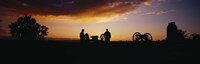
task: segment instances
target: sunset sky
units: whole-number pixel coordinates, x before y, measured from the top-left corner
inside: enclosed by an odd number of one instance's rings
[[[175,22],[179,29],[185,30],[188,34],[195,33],[200,33],[199,26],[200,28],[200,0],[1,0],[0,3],[0,38],[12,36],[9,33],[8,25],[12,22],[16,21],[18,17],[26,15],[30,15],[37,20],[37,22],[48,27],[49,28],[49,32],[47,37],[54,38],[61,38],[78,39],[81,29],[85,29],[85,33],[89,33],[90,36],[99,35],[105,32],[107,27],[112,34],[111,40],[116,41],[123,40],[121,41],[131,40],[133,33],[137,32],[144,33],[149,33],[153,36],[153,40],[162,40],[166,38],[166,28],[169,22]]]

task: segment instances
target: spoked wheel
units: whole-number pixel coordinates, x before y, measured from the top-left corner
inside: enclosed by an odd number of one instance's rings
[[[136,32],[135,32],[132,37],[132,40],[135,41],[139,41],[141,34],[142,33]]]
[[[88,42],[89,40],[89,35],[87,33],[84,37],[85,41]]]
[[[105,36],[106,35],[102,34],[100,36],[101,41],[104,42],[105,42]]]
[[[145,40],[148,41],[152,41],[152,35],[149,33],[147,33],[143,34],[147,37],[146,38]]]

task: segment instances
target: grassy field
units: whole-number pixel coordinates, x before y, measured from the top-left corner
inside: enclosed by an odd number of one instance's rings
[[[52,63],[60,64],[58,63],[73,64],[124,64],[178,64],[187,63],[191,64],[196,63],[198,64],[200,59],[199,51],[200,47],[200,42],[192,42],[190,41],[180,42],[134,42],[124,41],[107,43],[97,42],[81,43],[77,41],[47,41],[22,41],[6,40],[2,40],[0,43],[0,58],[2,63],[6,62],[7,63]]]

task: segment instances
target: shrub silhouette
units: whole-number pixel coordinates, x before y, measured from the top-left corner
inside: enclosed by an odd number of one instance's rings
[[[37,22],[35,19],[30,16],[26,16],[22,17],[19,17],[18,20],[14,22],[9,25],[11,36],[12,34],[12,37],[17,39],[18,40],[44,40],[44,36],[48,36],[47,35],[48,28],[47,27],[42,25],[42,26],[38,23]]]
[[[193,33],[195,34],[191,34],[189,37],[190,40],[199,41],[200,39],[200,34],[199,34]]]
[[[185,40],[187,37],[186,31],[184,31],[181,29],[179,29],[177,34],[179,42],[180,41]]]

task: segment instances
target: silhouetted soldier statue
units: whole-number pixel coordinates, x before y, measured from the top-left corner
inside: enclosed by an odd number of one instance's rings
[[[108,43],[110,42],[111,34],[108,30],[107,28],[105,34],[104,32],[105,38],[105,42]]]
[[[80,42],[84,42],[85,40],[84,35],[85,37],[84,33],[84,29],[83,28],[80,34]]]

